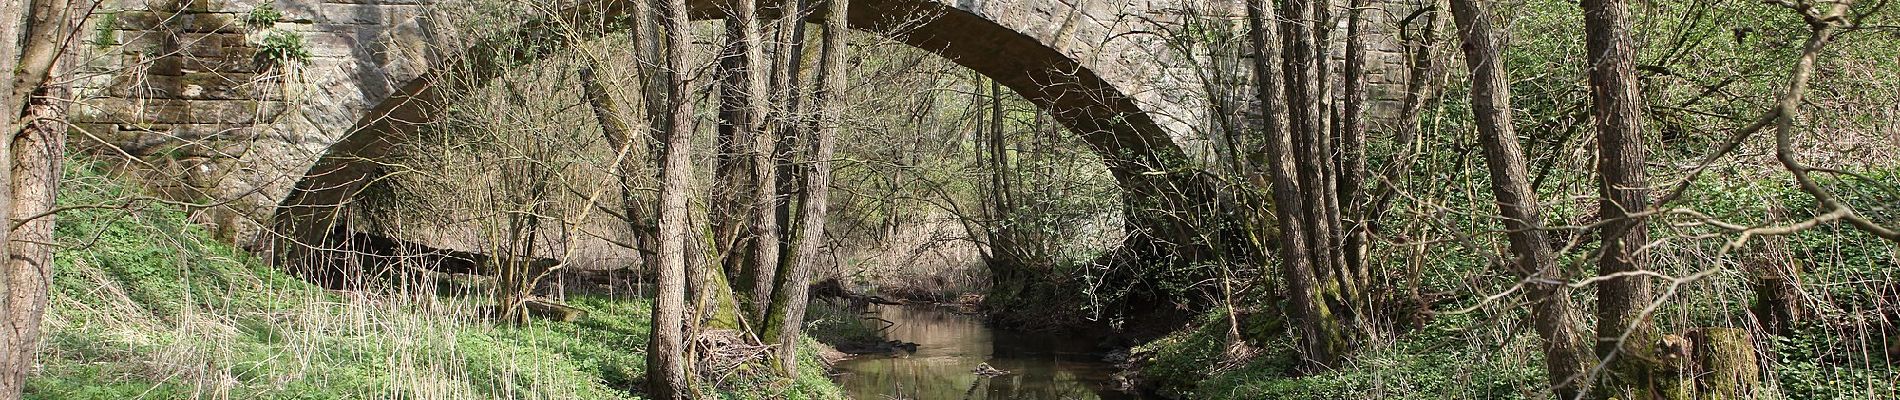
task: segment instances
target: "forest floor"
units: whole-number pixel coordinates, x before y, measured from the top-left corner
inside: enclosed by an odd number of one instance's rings
[[[1255,315],[1241,317],[1242,332],[1252,351],[1237,359],[1225,354],[1227,321],[1224,313],[1211,312],[1170,335],[1132,348],[1123,374],[1140,389],[1172,399],[1259,399],[1306,400],[1402,398],[1409,399],[1549,399],[1538,338],[1522,325],[1529,322],[1520,314],[1500,320],[1469,314],[1444,314],[1394,338],[1373,339],[1336,369],[1313,374],[1297,374],[1293,338],[1273,320]],[[1841,347],[1840,330],[1810,325],[1787,337],[1770,337],[1757,346],[1762,350],[1764,380],[1753,394],[1760,399],[1900,399],[1900,370],[1893,367],[1900,354],[1890,347],[1884,354],[1876,346],[1871,354]]]
[[[1438,399],[1549,399],[1538,337],[1532,331],[1526,305],[1518,303],[1485,304],[1485,294],[1502,292],[1511,280],[1485,276],[1485,264],[1455,250],[1432,255],[1418,265],[1417,293],[1440,293],[1418,320],[1405,323],[1404,331],[1366,340],[1343,363],[1330,370],[1306,375],[1293,373],[1298,362],[1292,334],[1281,323],[1275,301],[1242,301],[1241,332],[1253,351],[1237,359],[1225,354],[1228,320],[1219,308],[1206,312],[1168,335],[1133,348],[1126,367],[1143,388],[1176,399],[1356,399],[1379,398]],[[1900,249],[1842,224],[1830,224],[1779,238],[1715,266],[1729,269],[1719,276],[1682,288],[1672,301],[1696,305],[1657,314],[1682,328],[1665,334],[1691,336],[1696,326],[1755,328],[1752,299],[1735,297],[1752,293],[1756,276],[1751,263],[1786,263],[1808,285],[1803,309],[1812,314],[1780,337],[1752,330],[1761,369],[1754,399],[1900,399],[1900,335],[1891,321],[1900,320],[1891,305],[1900,302],[1900,287],[1893,278]],[[1767,216],[1782,215],[1797,221],[1820,208],[1783,173],[1756,178],[1708,177],[1680,199],[1679,205],[1748,225],[1776,223]],[[1900,202],[1890,182],[1900,182],[1900,170],[1863,171],[1866,178],[1829,182],[1832,191],[1881,221],[1900,221]],[[1711,257],[1713,244],[1685,245],[1656,254],[1668,274],[1687,275],[1687,266]],[[1654,237],[1686,236],[1676,226],[1653,224]],[[1571,301],[1589,305],[1581,295]]]
[[[124,202],[138,194],[128,185],[81,161],[70,164],[60,195],[62,205],[131,205],[68,211],[59,215],[57,238],[60,244],[40,360],[25,392],[28,399],[169,399],[192,398],[292,399],[402,398],[409,399],[634,399],[643,373],[649,311],[645,300],[594,295],[569,296],[567,302],[591,311],[577,322],[532,322],[519,327],[493,324],[481,318],[481,302],[429,294],[375,294],[329,291],[306,283],[216,239],[186,219],[183,209],[154,202]],[[807,351],[805,375],[793,380],[735,378],[706,389],[723,398],[843,398],[840,389],[826,378],[817,358]]]

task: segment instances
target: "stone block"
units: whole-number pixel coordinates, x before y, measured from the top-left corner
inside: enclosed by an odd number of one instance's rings
[[[98,140],[90,139],[95,137],[110,142],[119,137],[119,131],[116,124],[96,123],[75,123],[70,125],[69,134],[73,137],[68,143],[81,144],[97,144]]]
[[[174,76],[183,74],[185,65],[184,61],[181,57],[173,56],[165,56],[137,55],[138,63],[133,65],[142,65],[146,74],[153,75],[161,75]],[[127,55],[128,59],[135,57],[132,55]]]
[[[318,8],[322,3],[313,1],[301,0],[275,0],[274,8],[282,14],[281,22],[305,24],[313,23],[322,18],[321,12]]]
[[[356,4],[325,3],[319,6],[322,17],[321,22],[327,23],[353,25],[392,25],[397,22],[412,18],[418,14],[418,6],[409,5]]]
[[[255,51],[244,54],[232,54],[216,57],[169,57],[180,65],[179,74],[204,72],[227,73],[255,73],[261,69],[255,60]]]
[[[240,154],[228,150],[247,145],[256,138],[256,128],[245,125],[207,124],[178,124],[174,125],[122,125],[115,127],[118,134],[110,141],[112,145],[127,153],[144,156],[163,154],[169,157],[202,157],[221,158],[231,154]]]
[[[255,9],[264,1],[271,0],[133,0],[124,5],[126,9],[139,9],[152,11],[175,12],[210,12],[247,13]]]
[[[82,102],[75,109],[73,120],[77,122],[110,123],[147,125],[156,124],[164,125],[202,123],[247,124],[257,121],[271,119],[284,110],[284,103],[275,101],[233,100],[204,100],[117,98],[104,98]]]
[[[209,2],[205,0],[145,0],[139,1],[135,0],[125,5],[129,9],[138,9],[163,12],[177,12],[190,10],[196,8],[203,10],[208,8]]]
[[[228,100],[251,99],[255,90],[257,74],[249,73],[188,72],[182,75],[176,76],[150,75],[146,76],[123,76],[107,88],[107,93],[113,97],[136,98],[153,98],[199,100]]]
[[[257,129],[248,125],[200,124],[180,124],[172,126],[170,132],[173,136],[183,140],[204,141],[248,141],[256,138],[255,133]]]
[[[172,48],[171,41],[171,35],[160,31],[127,31],[119,34],[115,48],[122,54],[153,55],[158,55],[168,52]]]
[[[74,108],[73,120],[83,122],[130,124],[147,124],[162,121],[175,121],[189,119],[190,113],[184,101],[167,99],[105,98],[82,102]]]
[[[315,57],[350,57],[354,55],[354,48],[358,45],[353,32],[317,31],[303,32],[305,47]]]
[[[255,50],[248,42],[245,35],[237,33],[180,33],[175,35],[176,51],[179,55],[192,58],[220,58],[232,56],[239,56],[248,57],[254,54]]]
[[[139,31],[167,31],[201,33],[241,33],[245,30],[239,13],[207,13],[137,10],[118,12],[112,30]]]

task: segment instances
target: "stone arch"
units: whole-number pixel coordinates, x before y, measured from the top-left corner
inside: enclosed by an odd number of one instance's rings
[[[1164,208],[1205,214],[1213,193],[1170,132],[1155,115],[1193,115],[1184,86],[1170,89],[1149,46],[1128,37],[1141,29],[1127,0],[854,0],[847,21],[855,29],[874,33],[935,53],[986,76],[1030,100],[1080,136],[1100,155],[1124,192],[1124,202],[1146,209]],[[493,61],[483,43],[446,58],[415,42],[427,39],[428,20],[419,18],[397,24],[369,43],[382,48],[358,53],[357,71],[377,71],[380,75],[358,78],[366,104],[372,104],[343,136],[330,146],[276,208],[273,224],[284,238],[309,244],[322,243],[343,206],[375,172],[375,160],[385,155],[401,134],[445,108],[442,95],[453,89],[443,82],[483,82],[506,69],[495,65],[471,65]],[[1156,231],[1169,238],[1190,238],[1191,224],[1168,216],[1169,220],[1130,220],[1130,228]],[[609,1],[575,14],[595,19],[623,17],[629,11],[623,1]],[[700,19],[721,17],[724,6],[717,0],[691,0],[692,14]],[[519,37],[550,38],[541,27],[531,24],[518,31]],[[450,73],[471,74],[443,80]]]

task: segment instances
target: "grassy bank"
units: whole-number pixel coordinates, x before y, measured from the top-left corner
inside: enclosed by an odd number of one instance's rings
[[[1405,398],[1410,399],[1549,399],[1536,336],[1521,330],[1515,333],[1489,329],[1478,318],[1445,318],[1392,342],[1378,344],[1361,352],[1339,369],[1301,377],[1290,373],[1295,365],[1291,338],[1275,336],[1262,343],[1257,356],[1239,361],[1223,357],[1225,320],[1223,315],[1208,315],[1203,322],[1135,349],[1143,381],[1162,396],[1175,399],[1277,399],[1300,400]],[[1900,373],[1882,354],[1861,352],[1840,343],[1825,329],[1813,328],[1788,337],[1773,338],[1761,346],[1770,360],[1755,398],[1770,399],[1900,399]]]
[[[137,201],[133,206],[74,210],[59,214],[57,265],[39,364],[26,391],[30,399],[362,399],[639,399],[649,312],[645,300],[596,296],[569,297],[569,302],[592,312],[575,323],[534,322],[520,327],[495,326],[477,318],[478,303],[430,295],[331,293],[287,275],[211,237],[185,219],[182,209]],[[706,388],[724,398],[839,398],[843,396],[815,365],[800,379],[736,382]],[[126,186],[76,161],[62,187],[62,205],[116,205],[136,194]]]
[[[1783,237],[1760,238],[1724,254],[1717,250],[1729,239],[1706,228],[1665,219],[1653,225],[1658,237],[1686,237],[1654,248],[1660,271],[1677,277],[1700,271],[1715,271],[1704,279],[1686,283],[1653,315],[1663,334],[1687,336],[1703,326],[1749,329],[1761,365],[1755,399],[1900,399],[1900,335],[1896,335],[1894,302],[1900,298],[1900,247],[1844,225],[1825,224]],[[1458,253],[1461,248],[1447,246],[1421,254],[1416,292],[1430,294],[1432,315],[1399,335],[1374,339],[1333,370],[1302,376],[1292,374],[1296,362],[1292,336],[1278,321],[1280,309],[1262,301],[1242,318],[1243,335],[1258,350],[1251,358],[1231,359],[1224,354],[1227,319],[1218,312],[1204,314],[1193,324],[1134,350],[1142,380],[1163,395],[1180,399],[1548,399],[1539,343],[1521,295],[1488,301],[1487,294],[1502,292],[1514,281]],[[1683,199],[1682,205],[1740,225],[1782,224],[1812,217],[1817,204],[1782,175],[1750,180],[1709,178]],[[1822,181],[1844,200],[1861,206],[1857,211],[1881,222],[1900,221],[1900,196],[1888,183],[1900,181],[1900,170],[1861,171],[1861,178]],[[1756,292],[1767,266],[1795,272],[1790,279],[1804,291],[1799,306],[1805,316],[1789,331],[1777,336],[1761,329]],[[1570,300],[1584,310],[1595,303],[1594,290],[1582,289]]]

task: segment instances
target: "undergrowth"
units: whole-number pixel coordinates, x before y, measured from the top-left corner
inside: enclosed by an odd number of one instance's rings
[[[1726,254],[1712,248],[1728,242],[1686,242],[1657,249],[1663,272],[1681,275],[1712,267],[1721,273],[1683,288],[1654,319],[1666,334],[1707,326],[1741,327],[1752,331],[1763,367],[1754,397],[1765,399],[1900,399],[1900,371],[1894,367],[1900,352],[1900,335],[1894,335],[1892,306],[1900,294],[1893,275],[1900,270],[1900,248],[1844,224],[1825,224],[1784,237],[1759,238]],[[1315,374],[1295,375],[1295,346],[1288,330],[1243,318],[1243,336],[1259,351],[1250,359],[1234,361],[1225,356],[1227,319],[1218,310],[1202,315],[1196,323],[1135,349],[1142,379],[1166,397],[1184,399],[1537,399],[1550,398],[1537,336],[1530,330],[1526,307],[1508,302],[1480,305],[1484,294],[1502,290],[1468,286],[1509,282],[1507,277],[1470,278],[1490,272],[1456,254],[1429,254],[1421,285],[1426,292],[1463,294],[1439,300],[1428,323],[1392,338],[1377,339],[1352,354],[1341,367]],[[1742,225],[1786,224],[1813,217],[1819,205],[1783,174],[1753,180],[1706,178],[1677,204]],[[1790,268],[1804,291],[1805,322],[1784,336],[1761,332],[1750,310],[1755,266],[1763,262]],[[1900,221],[1900,194],[1881,182],[1896,182],[1900,171],[1877,170],[1820,182],[1866,217],[1885,223]],[[1655,223],[1656,237],[1687,236],[1670,228],[1708,236],[1722,233],[1666,219],[1677,224]],[[1582,290],[1571,300],[1581,308],[1593,304],[1592,290]],[[1268,309],[1260,312],[1276,316],[1281,311]],[[1445,313],[1470,306],[1470,312]]]
[[[60,213],[56,235],[59,245],[40,361],[26,388],[27,399],[495,399],[633,399],[644,372],[649,310],[646,300],[572,295],[567,301],[590,312],[585,319],[573,323],[534,322],[518,327],[494,325],[480,319],[477,302],[428,294],[374,294],[333,292],[314,287],[209,236],[187,220],[182,209],[159,203],[123,200],[139,196],[134,190],[84,162],[71,162],[59,196],[62,206],[112,206],[76,209]],[[740,390],[715,391],[720,398],[843,398],[810,355],[800,379],[749,383]]]

